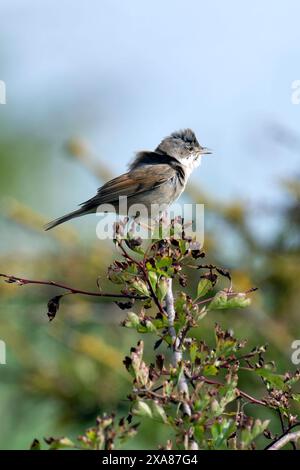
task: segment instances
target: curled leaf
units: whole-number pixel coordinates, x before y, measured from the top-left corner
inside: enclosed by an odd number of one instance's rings
[[[55,317],[58,310],[59,310],[60,300],[63,296],[64,295],[58,295],[49,300],[48,305],[47,303],[48,310],[47,314],[50,322],[51,321],[55,318]]]
[[[35,438],[32,443],[30,447],[30,450],[40,450],[41,448],[40,442],[39,440]]]
[[[152,401],[151,406],[153,418],[156,419],[161,422],[166,424],[168,421],[167,416],[164,409],[162,405],[161,405],[156,401]]]
[[[165,297],[167,293],[168,289],[168,282],[166,278],[161,278],[157,287],[157,296],[160,302],[161,301],[165,298]]]
[[[115,304],[122,310],[128,309],[132,308],[134,302],[131,300],[125,302],[115,301]]]
[[[224,277],[228,278],[231,282],[231,276],[228,270],[224,268],[218,267],[216,267],[217,272]]]
[[[202,278],[198,284],[197,291],[197,298],[205,296],[209,290],[211,290],[213,286],[213,284],[211,280],[206,278]]]
[[[145,282],[138,278],[136,278],[134,282],[131,285],[138,293],[144,296],[149,297],[150,294],[149,293],[147,286]]]
[[[133,405],[131,411],[132,414],[137,416],[141,416],[145,417],[146,416],[152,418],[152,412],[150,407],[145,401],[141,400],[137,400]]]

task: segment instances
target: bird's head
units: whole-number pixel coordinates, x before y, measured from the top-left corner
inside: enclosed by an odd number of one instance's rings
[[[155,151],[160,151],[178,160],[182,165],[190,167],[195,167],[199,165],[202,155],[212,153],[211,150],[201,146],[198,141],[194,133],[191,129],[185,129],[173,133],[169,136],[163,139]]]

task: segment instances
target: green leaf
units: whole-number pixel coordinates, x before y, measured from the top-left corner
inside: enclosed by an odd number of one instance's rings
[[[86,436],[91,442],[96,443],[97,441],[97,432],[96,428],[91,428],[86,431]]]
[[[194,363],[196,359],[197,355],[198,347],[196,342],[195,342],[191,344],[189,350],[191,362]]]
[[[194,436],[198,443],[200,444],[200,443],[203,439],[204,438],[204,434],[205,430],[203,425],[197,424],[195,424],[193,430],[194,428]]]
[[[296,373],[295,375],[290,378],[291,379],[286,380],[286,385],[291,386],[295,385],[299,380],[300,378],[300,374]]]
[[[149,333],[153,333],[157,331],[155,326],[150,320],[146,320],[145,325],[144,327],[146,331],[145,332]]]
[[[178,315],[179,315],[183,313],[184,315],[186,314],[187,302],[187,297],[185,293],[184,292],[180,292],[175,301],[175,309]]]
[[[156,273],[152,271],[149,271],[148,274],[149,279],[151,286],[155,293],[156,290],[156,287],[158,279],[158,277]]]
[[[138,278],[132,283],[132,287],[139,293],[144,296],[150,297],[148,296],[150,296],[147,286],[145,282]]]
[[[218,373],[218,369],[215,365],[211,365],[207,364],[209,365],[205,365],[203,371],[204,375],[213,376],[217,375]]]
[[[292,399],[298,402],[300,402],[300,393],[296,393],[298,394],[292,394]]]
[[[225,292],[221,291],[216,294],[213,299],[210,303],[208,307],[209,310],[216,309],[222,309],[227,308],[227,295]]]
[[[196,313],[195,317],[196,321],[200,321],[201,320],[207,315],[208,311],[208,310],[206,306],[204,306],[200,311],[199,313]]]
[[[174,383],[173,385],[172,381],[165,381],[163,384],[163,396],[169,397],[172,393],[174,388]]]
[[[253,427],[248,427],[242,430],[241,435],[241,444],[243,449],[247,448],[252,443],[255,438],[262,434],[269,424],[269,420],[264,421],[262,422],[261,420],[257,419],[252,426]]]
[[[164,257],[156,261],[156,265],[158,269],[169,267],[172,265],[172,259],[168,257]]]
[[[247,298],[245,294],[241,293],[235,296],[229,297],[227,300],[227,307],[225,308],[244,308],[248,307],[251,303],[251,299],[249,297]]]
[[[133,312],[129,312],[125,321],[124,322],[124,326],[130,328],[136,328],[138,327],[140,323],[140,319],[139,319],[138,315]]]
[[[167,293],[168,289],[168,283],[166,279],[165,278],[161,278],[159,282],[157,288],[157,296],[160,302],[161,301],[165,298],[165,297]]]
[[[286,387],[286,385],[284,381],[284,377],[282,375],[276,374],[269,370],[264,368],[257,368],[259,369],[255,369],[255,373],[266,380],[273,388],[284,390]]]
[[[211,428],[211,431],[213,439],[213,447],[214,449],[223,450],[227,449],[227,442],[229,438],[236,430],[236,425],[234,421],[230,420],[223,419],[222,421],[214,423]]]
[[[195,401],[194,407],[195,411],[201,411],[205,410],[210,403],[211,401],[211,397],[207,394],[205,394]],[[203,419],[205,420],[205,416]]]
[[[199,281],[197,289],[197,299],[206,295],[208,291],[212,289],[213,285],[211,281],[208,279],[204,278]]]
[[[156,327],[154,323],[148,319],[147,320],[143,319],[140,319],[138,315],[133,312],[129,312],[127,315],[126,319],[122,322],[122,326],[124,326],[128,328],[132,328],[139,332],[140,333],[152,333],[157,331]]]
[[[228,294],[223,291],[219,291],[221,292],[218,292],[210,303],[208,307],[211,310],[235,308],[244,308],[250,305],[251,301],[251,299],[246,297],[246,295],[242,293],[232,296],[228,296]]]
[[[166,414],[164,408],[160,404],[155,401],[153,401],[151,405],[153,418],[158,420],[165,424],[168,423],[167,415]]]
[[[189,247],[189,245],[187,241],[181,239],[177,241],[179,242],[179,248],[181,252],[181,254],[185,254]]]
[[[135,401],[131,409],[131,412],[132,414],[137,416],[148,417],[152,418],[153,417],[152,412],[150,407],[146,402],[141,400],[136,400],[138,401]]]

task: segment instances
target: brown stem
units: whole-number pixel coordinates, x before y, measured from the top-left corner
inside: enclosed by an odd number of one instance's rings
[[[236,389],[239,395],[247,400],[252,403],[255,404],[263,406],[268,406],[265,402],[260,400],[237,388],[238,389]],[[208,384],[213,385],[220,386],[224,386],[224,384],[215,380],[209,379],[201,375],[197,375],[199,376],[190,377],[192,381],[196,380],[200,380]]]
[[[199,302],[196,302],[195,305],[200,305],[208,303],[212,301],[215,297],[216,296],[212,296],[210,297],[205,299]],[[238,292],[228,292],[226,293],[227,297],[235,296],[239,294]],[[243,293],[244,295],[249,294],[255,291],[256,289],[254,288],[252,288],[244,292]]]
[[[14,283],[15,282],[20,285],[33,284],[45,285],[54,286],[63,289],[67,290],[74,294],[80,294],[90,296],[102,297],[113,298],[127,298],[139,300],[144,300],[148,297],[144,296],[140,296],[133,294],[118,294],[101,292],[85,291],[87,290],[77,289],[54,281],[36,280],[28,279],[0,273],[0,277],[6,278],[8,282]]]

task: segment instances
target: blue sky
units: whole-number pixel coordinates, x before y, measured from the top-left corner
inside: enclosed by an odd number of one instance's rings
[[[7,91],[6,114],[13,123],[20,124],[36,134],[48,136],[56,143],[57,153],[67,138],[78,134],[88,140],[91,146],[117,173],[124,170],[134,151],[143,148],[153,148],[168,133],[182,127],[192,127],[202,144],[214,149],[214,153],[193,177],[195,182],[220,198],[241,198],[253,201],[275,202],[278,197],[277,181],[299,170],[299,146],[286,148],[273,138],[274,127],[282,126],[295,137],[296,143],[299,137],[300,107],[291,103],[291,83],[300,78],[300,3],[296,0],[281,2],[255,0],[242,2],[234,1],[154,0],[150,2],[111,0],[70,1],[2,0],[0,8],[1,67],[0,78],[6,81]],[[69,200],[76,204],[93,194],[98,182],[84,176],[77,195],[67,189]]]

